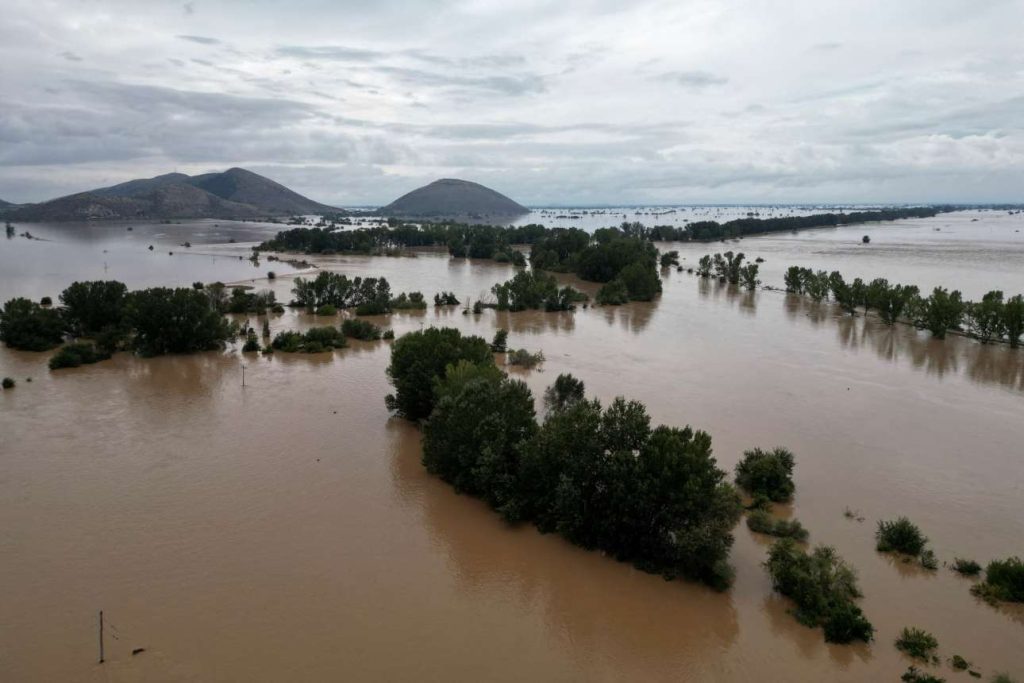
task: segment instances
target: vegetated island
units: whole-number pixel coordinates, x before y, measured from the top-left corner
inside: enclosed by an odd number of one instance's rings
[[[180,173],[171,173],[145,179],[138,179],[34,204],[0,206],[3,216],[9,220],[29,222],[51,222],[101,220],[158,220],[211,218],[245,220],[301,214],[346,214],[342,210],[311,200],[270,179],[241,168],[232,168],[223,172],[190,176]]]

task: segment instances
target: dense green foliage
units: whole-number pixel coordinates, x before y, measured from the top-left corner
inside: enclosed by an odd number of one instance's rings
[[[981,565],[974,560],[956,557],[951,565],[952,570],[964,576],[976,576],[980,574],[982,569]]]
[[[48,365],[51,370],[63,368],[77,367],[84,364],[90,364],[111,358],[110,352],[97,349],[93,343],[85,342],[74,342],[61,347],[56,354],[50,358]]]
[[[431,327],[425,330],[409,333],[398,339],[391,348],[391,361],[387,370],[388,376],[396,391],[386,399],[388,407],[407,419],[418,420],[428,418],[435,402],[435,382],[445,376],[446,368],[463,360],[476,364],[493,364],[493,357],[486,340],[475,336],[463,336],[458,329]]]
[[[934,651],[938,648],[938,641],[932,634],[921,629],[904,627],[895,643],[896,648],[909,656],[926,662],[937,658]]]
[[[93,337],[106,330],[121,328],[124,323],[124,311],[128,288],[123,283],[116,281],[87,281],[73,283],[61,293],[59,299],[63,308],[61,312],[65,322],[67,332],[73,336]]]
[[[753,510],[747,516],[747,526],[752,531],[781,538],[791,538],[798,541],[806,541],[810,534],[797,519],[792,520],[776,519],[768,512],[764,510]]]
[[[441,293],[435,294],[434,299],[435,306],[459,305],[461,303],[453,292],[442,291]]]
[[[936,676],[927,672],[919,670],[915,666],[911,666],[900,676],[901,683],[945,683],[945,679]]]
[[[950,292],[942,287],[936,287],[933,291],[932,295],[922,301],[919,319],[923,327],[931,331],[933,336],[940,339],[945,338],[946,330],[959,328],[965,307],[959,291]]]
[[[271,344],[272,350],[293,353],[320,353],[346,347],[347,343],[345,337],[338,328],[331,326],[322,326],[320,327],[313,327],[304,332],[292,331],[282,331],[275,336]]]
[[[905,517],[900,517],[895,520],[885,521],[879,521],[875,536],[876,540],[876,549],[881,552],[897,552],[916,557],[920,555],[925,548],[928,540],[922,533],[918,527]]]
[[[846,643],[856,640],[871,641],[874,629],[853,600],[860,597],[855,573],[837,554],[833,548],[819,545],[808,555],[791,539],[782,539],[774,544],[765,563],[775,589],[795,602],[796,608],[793,612],[798,621],[809,626],[823,626],[826,642]]]
[[[514,349],[509,352],[507,358],[508,365],[515,365],[528,368],[532,368],[538,365],[545,360],[543,352],[539,351],[534,353],[524,349]]]
[[[770,451],[765,451],[759,448],[744,452],[744,457],[736,466],[736,484],[752,495],[762,495],[774,502],[782,502],[790,499],[796,489],[791,477],[795,463],[794,455],[785,448],[778,447]]]
[[[25,298],[14,298],[6,302],[0,312],[0,338],[7,346],[18,349],[32,351],[42,351],[51,349],[60,344],[63,338],[64,323],[58,311],[41,306],[37,303]]]
[[[1005,560],[993,560],[986,566],[984,582],[972,586],[971,591],[990,602],[1004,601],[1011,602],[1024,602],[1024,562],[1018,557],[1011,557]]]
[[[490,346],[492,352],[497,353],[505,353],[507,349],[508,330],[501,328],[496,331]]]
[[[544,396],[545,409],[550,412],[563,410],[585,398],[585,387],[582,381],[567,373],[563,373],[558,376],[553,384],[546,389]]]
[[[365,341],[372,341],[381,339],[383,332],[380,327],[370,322],[356,318],[348,318],[342,321],[340,329],[342,334],[346,337],[353,338]]]
[[[231,336],[231,330],[223,315],[213,308],[204,293],[190,288],[157,288],[134,291],[128,294],[125,303],[125,323],[133,333],[131,342],[133,347],[144,355],[156,355],[168,353],[186,353],[216,348]]]
[[[623,280],[618,278],[606,284],[601,287],[596,295],[596,302],[601,305],[620,305],[628,303],[630,299],[628,288]]]
[[[559,288],[558,283],[552,275],[536,271],[523,270],[516,273],[514,277],[503,283],[495,284],[491,290],[496,297],[498,310],[520,311],[530,309],[541,309],[547,311],[557,311],[572,310],[576,302],[585,300],[586,296],[573,288],[568,286]]]

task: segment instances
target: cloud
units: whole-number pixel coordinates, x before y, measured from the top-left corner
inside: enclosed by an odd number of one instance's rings
[[[218,39],[206,36],[190,35],[178,35],[177,38],[182,40],[204,45],[220,45],[222,41]]]
[[[278,47],[275,51],[278,56],[295,58],[307,60],[319,60],[353,62],[360,62],[375,61],[383,57],[383,53],[372,50],[335,45],[331,46],[311,46],[287,45]]]
[[[62,52],[60,56],[69,61],[78,62],[82,61],[81,57],[73,52],[69,51],[64,51],[66,52]]]
[[[687,88],[694,89],[701,89],[711,86],[722,85],[728,82],[728,78],[707,72],[703,71],[669,71],[656,76],[657,80],[667,82]]]

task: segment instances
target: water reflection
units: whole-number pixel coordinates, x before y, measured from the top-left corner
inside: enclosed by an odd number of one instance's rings
[[[701,297],[717,301],[724,301],[731,305],[735,305],[743,313],[751,316],[756,315],[757,303],[757,292],[745,290],[738,285],[720,282],[711,278],[698,278],[698,291]]]

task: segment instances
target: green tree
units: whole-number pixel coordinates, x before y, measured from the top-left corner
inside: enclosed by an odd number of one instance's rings
[[[741,268],[739,274],[740,280],[742,284],[746,289],[751,291],[755,290],[761,281],[758,278],[759,265],[755,263],[750,263]]]
[[[762,495],[774,502],[783,502],[792,498],[795,488],[792,478],[795,461],[794,455],[785,448],[778,447],[768,452],[759,448],[743,452],[744,456],[736,466],[736,484],[753,496]]]
[[[582,381],[567,373],[563,373],[558,376],[553,384],[545,391],[544,398],[545,406],[548,411],[559,411],[585,399],[585,387]]]
[[[971,302],[966,305],[965,312],[970,330],[983,344],[987,344],[993,339],[1001,339],[1004,333],[1004,310],[1003,292],[997,290],[986,293],[980,302]]]
[[[391,362],[386,372],[396,392],[387,398],[387,407],[409,420],[419,420],[427,418],[433,409],[435,398],[434,387],[436,380],[444,376],[447,366],[465,360],[475,364],[493,364],[493,357],[486,340],[475,336],[463,336],[458,329],[431,327],[425,330],[409,333],[398,339],[391,347]]]
[[[63,308],[62,314],[67,325],[68,331],[75,336],[94,336],[107,329],[123,327],[124,305],[128,287],[117,281],[87,281],[75,282],[63,291],[59,297]]]
[[[38,303],[25,298],[14,298],[6,302],[0,312],[0,339],[9,347],[23,350],[36,351],[49,350],[60,344],[63,338],[63,321],[58,311],[40,306]]]
[[[944,339],[947,331],[959,327],[964,311],[964,304],[959,291],[950,292],[942,287],[936,287],[931,296],[924,300],[921,315],[921,324],[930,331],[935,338]]]
[[[124,311],[127,325],[135,333],[132,342],[134,348],[144,355],[157,355],[169,353],[186,353],[217,348],[230,336],[230,329],[222,314],[212,308],[208,297],[202,292],[189,288],[172,289],[159,287],[130,292],[126,298]]]
[[[1017,295],[1008,299],[1003,306],[1002,315],[1002,326],[1005,331],[1006,336],[1012,348],[1016,348],[1019,346],[1021,337],[1024,332],[1024,296]]]

